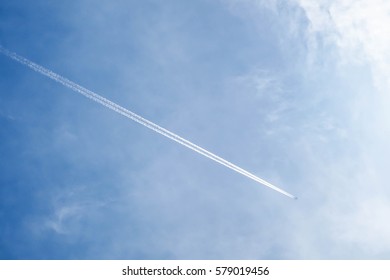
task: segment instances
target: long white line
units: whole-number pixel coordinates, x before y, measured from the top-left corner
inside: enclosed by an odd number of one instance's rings
[[[65,86],[106,107],[126,117],[137,122],[162,135],[206,157],[227,167],[243,175],[291,198],[297,199],[296,197],[289,193],[260,178],[245,170],[222,158],[195,144],[164,128],[140,116],[105,98],[53,72],[52,71],[6,49],[0,45],[0,52],[1,52],[10,58],[30,68],[35,71],[44,75],[55,81],[60,83]]]

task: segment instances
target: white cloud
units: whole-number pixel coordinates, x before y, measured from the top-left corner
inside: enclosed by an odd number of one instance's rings
[[[390,2],[385,0],[339,0],[335,1],[327,0],[318,1],[304,0],[296,0],[303,9],[309,21],[310,42],[312,47],[316,45],[315,40],[318,44],[318,38],[323,39],[327,44],[336,46],[340,58],[343,63],[353,62],[366,64],[371,67],[376,85],[383,90],[390,88],[389,80],[390,76],[390,36],[388,36],[388,26],[390,26]]]
[[[388,255],[387,247],[390,243],[390,229],[386,222],[390,210],[388,206],[390,202],[387,189],[388,177],[385,166],[388,166],[386,147],[389,140],[389,114],[385,107],[389,106],[390,96],[390,39],[387,30],[390,25],[390,2],[380,0],[370,1],[366,0],[320,1],[298,0],[297,2],[302,8],[308,21],[307,32],[308,57],[311,63],[309,70],[318,70],[321,66],[319,62],[325,58],[329,60],[327,66],[332,68],[334,75],[339,76],[343,84],[350,84],[347,91],[342,93],[344,97],[334,96],[333,104],[343,99],[349,112],[345,115],[350,121],[347,128],[352,137],[344,145],[344,150],[354,146],[354,154],[340,154],[331,161],[331,165],[320,166],[330,177],[322,184],[326,187],[323,194],[326,201],[322,206],[320,216],[324,221],[324,230],[328,232],[330,240],[341,249],[334,249],[330,256],[352,258],[379,258]],[[357,74],[359,67],[370,69],[365,73],[371,73],[371,77]]]
[[[55,211],[52,216],[46,220],[45,225],[50,229],[54,230],[56,233],[61,234],[66,234],[70,233],[71,227],[70,229],[69,224],[74,223],[81,218],[86,209],[83,209],[83,207],[78,205],[72,205],[68,206],[62,206],[55,210]]]
[[[79,235],[83,233],[83,228],[89,223],[98,217],[106,206],[113,202],[107,197],[99,199],[92,197],[87,188],[83,186],[78,186],[76,187],[69,187],[62,190],[57,190],[47,193],[47,199],[46,203],[50,206],[46,212],[38,215],[33,215],[29,221],[28,225],[31,230],[39,236],[51,232],[57,234],[66,236],[71,235]]]
[[[286,257],[293,258],[382,258],[388,256],[388,246],[390,242],[390,229],[386,221],[390,212],[389,205],[388,177],[389,156],[387,146],[390,141],[390,117],[387,108],[390,103],[390,38],[386,30],[390,23],[390,2],[378,0],[342,1],[325,0],[321,1],[298,0],[290,1],[300,7],[301,14],[294,9],[285,12],[277,0],[271,8],[268,1],[244,1],[259,9],[267,9],[276,15],[289,18],[281,21],[293,23],[294,28],[285,27],[287,45],[291,47],[293,38],[304,42],[307,65],[298,68],[302,87],[293,87],[291,94],[286,94],[288,75],[265,79],[264,73],[253,73],[240,80],[250,91],[254,91],[268,102],[261,109],[271,122],[266,126],[273,141],[271,149],[278,149],[284,153],[283,160],[275,160],[275,167],[282,177],[288,178],[289,174],[298,170],[302,173],[295,174],[298,193],[301,198],[296,209],[289,214],[293,221],[286,226],[291,242],[285,245]],[[263,14],[252,11],[247,20],[261,24]],[[240,11],[239,3],[233,0],[235,12]],[[293,67],[296,57],[292,56],[288,67]],[[263,96],[264,89],[270,89],[270,96]]]

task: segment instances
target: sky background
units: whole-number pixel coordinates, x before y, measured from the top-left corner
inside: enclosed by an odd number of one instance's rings
[[[386,0],[267,0],[126,1],[122,0],[21,1],[0,1],[0,44],[5,47],[42,65],[199,145],[299,197],[295,201],[209,160],[97,104],[4,56],[0,55],[0,259],[390,259],[390,253],[390,148],[390,36],[390,3]]]

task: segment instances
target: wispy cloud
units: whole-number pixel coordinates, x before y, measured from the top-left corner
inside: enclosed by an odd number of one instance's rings
[[[332,241],[346,249],[344,253],[335,250],[332,255],[338,254],[351,257],[367,256],[380,258],[388,256],[388,251],[384,245],[389,243],[389,229],[384,220],[385,213],[390,213],[387,206],[390,202],[386,188],[389,177],[386,171],[388,153],[385,143],[390,140],[389,127],[389,112],[383,108],[389,106],[390,74],[390,39],[385,28],[390,25],[390,6],[388,1],[349,1],[311,1],[301,0],[297,2],[303,10],[308,22],[307,29],[308,60],[310,64],[307,71],[320,71],[323,66],[333,70],[333,75],[342,81],[334,89],[339,95],[332,96],[334,107],[342,99],[345,105],[343,112],[344,117],[342,134],[348,137],[340,147],[345,151],[352,147],[354,152],[335,155],[331,161],[333,166],[320,166],[332,179],[326,183],[327,187],[323,194],[328,198],[321,211],[321,216],[325,218]],[[323,62],[324,58],[329,61]]]
[[[272,139],[273,147],[284,152],[283,161],[274,156],[275,166],[284,178],[290,178],[289,184],[297,183],[302,199],[300,203],[301,208],[291,213],[296,223],[290,237],[293,241],[287,245],[286,257],[304,258],[382,258],[389,255],[385,245],[390,242],[384,215],[389,212],[389,193],[386,188],[389,177],[385,170],[389,163],[387,144],[390,140],[390,115],[385,108],[389,106],[390,38],[386,33],[386,27],[390,25],[389,3],[385,1],[318,1],[301,0],[288,2],[296,8],[284,9],[278,0],[270,6],[268,1],[244,1],[255,9],[247,19],[262,24],[264,8],[282,17],[281,22],[294,22],[293,27],[278,30],[280,36],[289,39],[279,41],[282,49],[292,49],[288,69],[275,75],[272,82],[259,73],[242,80],[250,90],[262,95],[268,107],[263,116],[265,120],[272,120],[268,125],[262,124]],[[235,12],[243,13],[244,9],[237,1],[233,1]],[[263,93],[264,86],[271,85],[268,96]],[[297,60],[305,61],[294,69]],[[297,76],[293,76],[291,69],[298,70]],[[294,40],[301,42],[292,47]],[[292,76],[295,84],[290,83]],[[260,82],[256,83],[256,75]]]
[[[55,211],[51,217],[44,222],[44,226],[55,231],[56,233],[61,234],[67,234],[71,233],[72,229],[75,230],[75,223],[84,215],[87,210],[86,208],[80,205],[70,205],[68,206],[61,206],[57,209]]]
[[[319,43],[320,40],[329,46],[335,47],[342,63],[362,63],[368,65],[372,69],[376,85],[384,90],[390,87],[389,81],[390,65],[390,39],[387,26],[390,26],[390,3],[385,0],[376,0],[372,1],[366,0],[320,1],[298,0],[299,5],[302,7],[309,21],[309,35],[312,46]]]

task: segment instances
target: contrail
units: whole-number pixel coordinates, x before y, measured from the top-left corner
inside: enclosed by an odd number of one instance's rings
[[[39,73],[40,73],[61,84],[110,109],[166,137],[200,154],[239,173],[255,181],[264,185],[293,199],[297,199],[298,198],[289,193],[260,178],[245,170],[222,158],[191,142],[168,130],[146,119],[99,95],[51,71],[17,54],[6,49],[0,45],[0,52],[12,59],[26,66]]]

